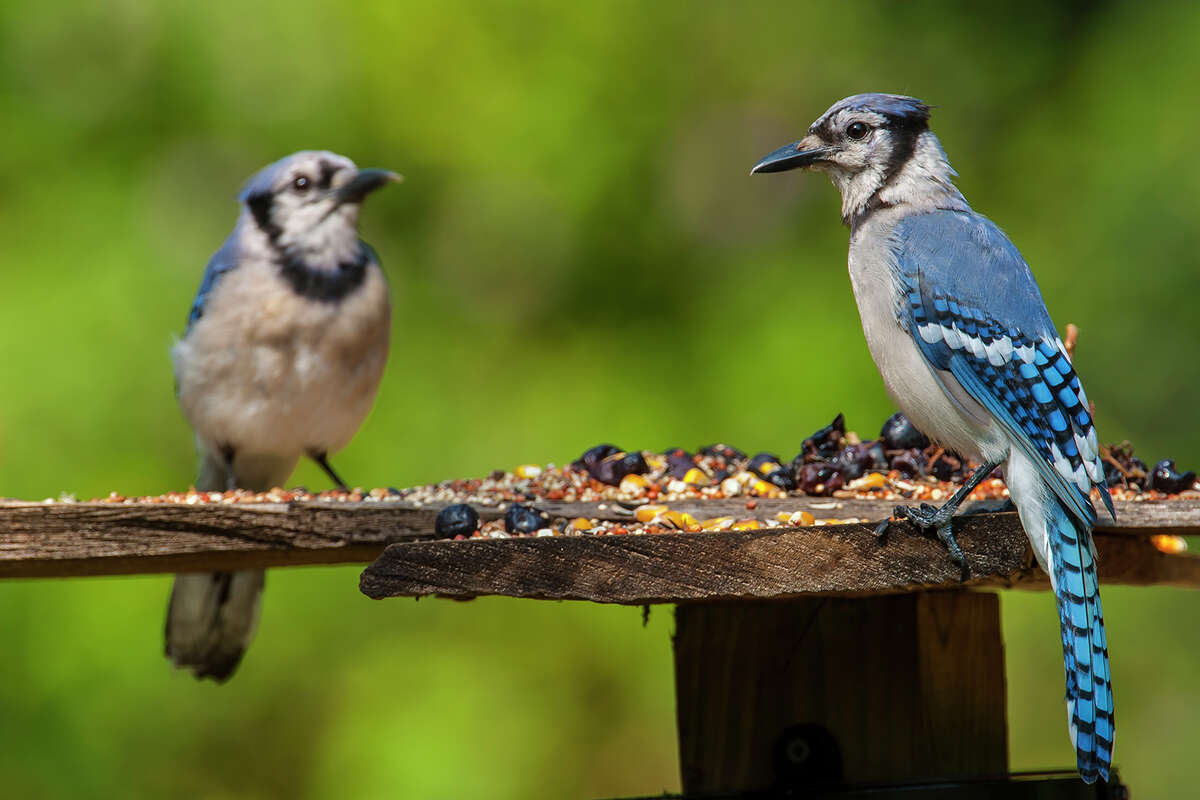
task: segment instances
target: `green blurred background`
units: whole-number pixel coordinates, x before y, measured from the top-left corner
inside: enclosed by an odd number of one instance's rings
[[[188,486],[194,466],[189,432],[176,407],[168,358],[207,259],[233,225],[239,184],[262,165],[299,148],[328,148],[408,178],[367,203],[362,226],[390,274],[395,312],[392,358],[373,415],[335,465],[360,486],[409,485],[530,462],[566,462],[602,439],[633,448],[694,447],[715,439],[792,456],[804,436],[843,410],[851,427],[871,436],[891,410],[865,348],[844,268],[846,239],[834,190],[822,176],[747,176],[759,156],[796,137],[837,98],[870,89],[914,94],[938,106],[933,119],[970,201],[1008,231],[1034,268],[1055,319],[1082,327],[1077,363],[1096,405],[1102,440],[1133,439],[1142,458],[1200,466],[1196,306],[1200,237],[1200,161],[1195,158],[1200,5],[1019,2],[967,13],[959,3],[440,2],[166,4],[15,1],[0,10],[0,496],[154,494]],[[167,576],[0,583],[0,781],[10,797],[590,798],[677,789],[668,608],[656,608],[646,628],[637,609],[497,600],[374,603],[357,594],[357,567],[272,571],[258,636],[235,680],[220,688],[172,671],[160,654]],[[1120,718],[1116,761],[1139,798],[1189,795],[1200,689],[1198,596],[1180,590],[1106,588],[1104,594]],[[1049,594],[1005,594],[1013,768],[1069,765],[1056,615]],[[325,488],[318,470],[303,465],[293,482]]]

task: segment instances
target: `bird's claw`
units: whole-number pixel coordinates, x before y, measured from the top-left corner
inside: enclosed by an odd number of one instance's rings
[[[951,522],[951,514],[945,514],[942,510],[927,503],[923,503],[919,506],[895,506],[893,517],[899,519],[907,519],[920,529],[927,532],[932,530],[946,547],[951,560],[966,572],[965,557],[953,534]],[[884,519],[875,529],[876,536],[881,539],[885,537],[892,520]]]
[[[886,540],[886,535],[891,524],[891,518],[886,518],[878,524],[874,530],[875,537],[881,541]]]

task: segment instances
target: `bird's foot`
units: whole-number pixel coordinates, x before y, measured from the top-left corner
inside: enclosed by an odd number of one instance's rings
[[[953,534],[952,527],[952,516],[955,509],[948,504],[938,508],[923,502],[919,507],[915,506],[898,506],[894,509],[893,516],[900,519],[907,519],[920,529],[926,532],[932,531],[945,545],[952,560],[956,564],[966,570],[966,563],[964,555]],[[876,535],[883,539],[891,523],[891,519],[885,519],[875,529]]]

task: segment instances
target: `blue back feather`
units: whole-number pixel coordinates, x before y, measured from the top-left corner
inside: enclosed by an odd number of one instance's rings
[[[234,243],[234,236],[230,236],[218,251],[213,255],[208,263],[196,296],[190,309],[184,333],[185,337],[195,322],[203,315],[206,303],[221,277],[226,273],[237,267],[236,247]]]
[[[1096,521],[1088,496],[1094,485],[1112,514],[1086,394],[1064,350],[1030,270],[1011,241],[989,220],[975,213],[944,210],[910,216],[899,223],[892,238],[898,282],[904,292],[902,318],[927,360],[938,370],[948,371],[1008,430],[1016,444],[1026,451],[1056,495],[1090,528]]]

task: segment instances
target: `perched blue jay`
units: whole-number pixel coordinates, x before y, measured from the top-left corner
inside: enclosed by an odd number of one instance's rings
[[[186,331],[172,349],[178,400],[194,430],[201,463],[196,488],[215,492],[242,488],[260,492],[284,484],[303,455],[312,458],[340,488],[346,487],[326,459],[350,441],[372,406],[388,354],[390,322],[388,288],[374,251],[357,237],[359,206],[368,194],[399,177],[390,171],[358,168],[348,158],[329,152],[304,150],[269,165],[251,178],[240,194],[241,212],[233,232],[209,262],[188,318]],[[254,631],[264,579],[263,571],[177,575],[166,620],[166,655],[178,666],[190,668],[198,676],[223,681],[233,673]]]
[[[842,194],[842,219],[850,227],[849,272],[867,343],[891,399],[921,431],[952,450],[978,458],[982,465],[943,507],[897,507],[895,515],[937,532],[957,562],[964,561],[951,529],[951,515],[979,482],[1000,465],[1038,562],[1048,575],[1057,599],[1064,656],[1069,729],[1083,781],[1108,780],[1114,734],[1113,699],[1091,531],[1097,518],[1089,494],[1095,487],[1111,516],[1114,510],[1104,479],[1088,401],[1029,269],[1016,248],[994,223],[973,211],[952,181],[955,175],[936,136],[928,129],[929,107],[910,97],[874,93],[851,96],[835,104],[810,127],[805,138],[770,153],[751,171],[756,173],[808,168],[826,171]]]

